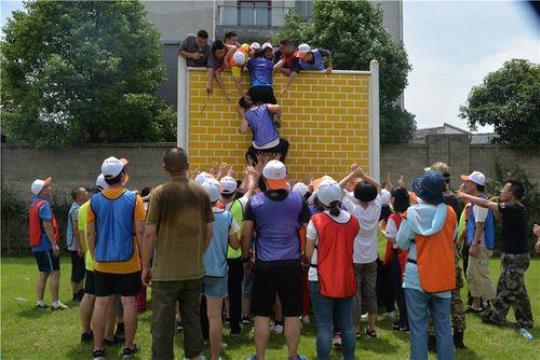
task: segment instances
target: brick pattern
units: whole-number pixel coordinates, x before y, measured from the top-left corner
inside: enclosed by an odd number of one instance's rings
[[[287,79],[283,74],[274,73],[274,90],[278,103],[282,106],[283,120],[280,135],[288,140],[291,145],[286,159],[290,179],[305,180],[327,174],[337,178],[346,173],[351,163],[355,162],[367,169],[369,165],[369,138],[368,89],[369,75],[361,73],[334,74],[314,73],[301,73],[284,96],[280,96],[280,91],[284,86]],[[243,134],[239,132],[240,118],[236,111],[238,95],[229,74],[222,74],[226,88],[230,90],[232,101],[228,102],[218,85],[214,85],[214,93],[208,96],[205,90],[207,82],[207,71],[189,70],[189,94],[188,145],[191,167],[205,169],[211,164],[223,162],[232,163],[238,172],[245,163],[244,155],[251,142],[251,134]],[[246,90],[249,85],[249,76],[246,72],[243,76],[243,83]]]

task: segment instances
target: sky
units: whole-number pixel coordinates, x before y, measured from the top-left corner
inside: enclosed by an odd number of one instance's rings
[[[463,128],[467,128],[467,122],[458,117],[459,106],[466,103],[467,96],[472,86],[480,84],[483,78],[490,72],[501,68],[504,62],[512,58],[524,58],[540,64],[540,19],[536,18],[529,5],[522,1],[426,1],[404,0],[403,9],[404,43],[413,69],[410,73],[404,96],[406,109],[415,114],[418,128],[441,126],[445,122]],[[7,1],[1,0],[1,21],[2,27],[13,10],[22,8],[22,1]],[[490,132],[491,127],[480,128],[478,132]]]

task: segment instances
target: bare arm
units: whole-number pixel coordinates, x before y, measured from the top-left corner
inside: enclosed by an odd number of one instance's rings
[[[85,242],[86,241],[82,241],[83,237],[84,239],[85,233],[81,230],[78,231],[79,235],[80,239],[81,239],[80,244],[81,251],[85,254],[88,249]]]
[[[208,80],[207,87],[206,89],[207,93],[212,93],[213,91],[214,70],[213,68],[212,68],[208,68],[207,72],[208,76]]]
[[[289,76],[286,84],[282,92],[283,93],[287,92],[294,79],[298,76],[298,73],[294,71],[292,71]]]
[[[135,229],[137,245],[139,250],[139,254],[141,254],[142,249],[143,245],[143,240],[145,229],[145,223],[142,221],[136,221],[135,224]]]
[[[87,237],[88,245],[92,259],[95,259],[95,234],[96,236],[95,229],[95,223],[89,223],[91,224],[87,224]]]
[[[240,248],[240,241],[237,235],[238,234],[231,234],[233,235],[229,235],[229,246],[235,250],[236,250]]]
[[[197,53],[191,53],[184,50],[180,50],[179,54],[183,57],[187,59],[197,59],[200,58],[196,55],[195,54]]]
[[[218,85],[225,95],[228,100],[230,100],[230,95],[224,84],[222,80],[221,79],[220,74],[219,72],[214,74],[215,79]]]
[[[240,107],[239,106],[238,113],[241,117],[241,122],[240,127],[239,129],[241,133],[247,133],[249,130],[249,124],[245,117],[245,111]]]
[[[155,225],[147,224],[144,230],[142,250],[142,263],[144,268],[150,268],[150,260],[152,251],[154,247],[154,243],[157,230],[157,226]]]
[[[59,248],[55,240],[54,231],[52,225],[50,221],[43,221],[44,229],[48,239],[49,240],[55,256],[58,256],[59,252]]]
[[[466,194],[462,192],[459,192],[456,194],[459,199],[462,199],[467,200],[474,204],[484,208],[487,208],[495,212],[499,213],[498,203],[481,198]]]
[[[279,105],[277,104],[267,104],[267,108],[270,113],[277,114],[281,114],[281,109]]]
[[[308,260],[309,258],[310,262],[313,255],[315,247],[315,241],[313,238],[309,237],[307,237],[306,240],[306,247],[305,254]]]
[[[249,220],[245,220],[242,227],[241,243],[242,249],[242,254],[244,259],[248,257],[249,257],[249,253],[251,238],[253,234],[254,228],[254,222]]]
[[[327,67],[326,72],[331,72],[333,68],[332,57],[331,53],[329,53],[327,59]]]
[[[358,177],[360,177],[364,174],[361,168],[357,168],[351,172],[339,182],[339,186],[343,189],[345,189],[348,183],[349,183],[354,179]]]

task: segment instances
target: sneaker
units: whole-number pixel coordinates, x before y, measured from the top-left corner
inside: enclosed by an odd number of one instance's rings
[[[59,301],[53,302],[52,306],[52,310],[63,310],[68,309],[68,306],[64,304],[58,300]]]
[[[48,308],[48,305],[44,302],[39,302],[39,300],[36,304],[36,308],[40,309],[44,309]]]
[[[123,354],[122,352],[123,359],[128,359],[133,357],[138,351],[136,344],[134,344],[132,348],[127,348],[127,347],[123,349]]]
[[[368,315],[367,313],[362,315],[361,316],[360,321],[365,323],[366,322],[368,321]]]
[[[105,358],[105,351],[104,349],[100,349],[98,350],[94,350],[93,353],[93,360],[104,360]]]
[[[176,331],[178,332],[182,332],[183,330],[183,323],[180,321],[176,321]]]
[[[393,320],[394,320],[394,312],[385,312],[383,316],[388,319]]]
[[[309,315],[304,316],[302,318],[302,322],[305,324],[310,324],[310,319]]]
[[[279,334],[283,334],[284,328],[284,326],[280,324],[275,324],[272,329],[271,331],[276,334],[281,335]]]
[[[91,331],[87,333],[86,332],[81,334],[81,342],[83,342],[84,343],[93,341],[93,332]]]
[[[366,329],[365,332],[366,335],[373,338],[377,338],[377,334],[376,330],[370,330]]]
[[[342,341],[341,334],[337,334],[337,333],[333,335],[332,343],[334,348],[337,350],[340,350],[342,347]]]
[[[399,329],[397,329],[401,332],[410,333],[410,331],[409,327],[405,326],[399,326]]]
[[[243,325],[244,324],[251,324],[252,322],[252,320],[248,317],[242,317],[241,321]]]

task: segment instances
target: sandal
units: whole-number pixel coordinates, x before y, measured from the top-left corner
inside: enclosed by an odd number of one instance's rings
[[[366,328],[365,334],[369,336],[369,337],[376,338],[377,338],[377,335],[376,330],[367,330]]]

